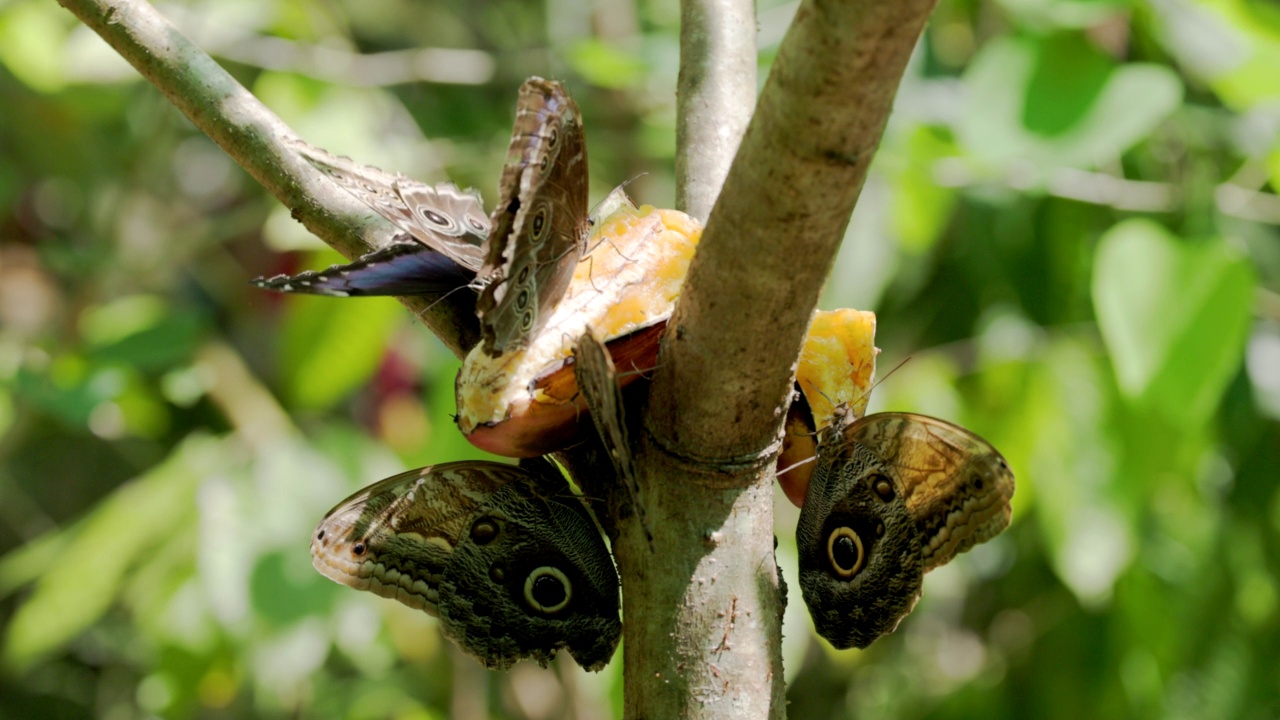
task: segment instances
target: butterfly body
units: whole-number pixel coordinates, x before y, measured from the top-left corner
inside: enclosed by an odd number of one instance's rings
[[[796,507],[802,507],[814,465],[812,461],[816,454],[817,430],[829,427],[833,423],[837,408],[843,406],[842,416],[861,417],[865,411],[875,374],[878,351],[874,344],[876,318],[873,312],[848,309],[815,311],[806,334],[796,368],[796,395],[788,410],[784,431],[783,448],[777,463],[779,483],[787,497]]]
[[[478,195],[447,184],[428,186],[299,144],[299,152],[334,181],[415,239],[380,249],[354,262],[322,271],[255,281],[259,286],[279,290],[344,296],[417,294],[436,295],[466,287],[480,290],[475,304],[483,340],[468,354],[456,381],[458,427],[474,445],[497,454],[526,458],[561,449],[576,438],[587,410],[578,393],[569,360],[577,339],[589,328],[610,347],[625,385],[653,366],[659,333],[647,332],[669,318],[701,232],[699,223],[678,211],[635,207],[620,189],[603,201],[593,224],[588,218],[586,151],[579,109],[560,84],[534,77],[521,86],[514,129],[500,185],[500,199],[490,219],[483,216]]]
[[[879,413],[855,420],[837,413],[836,421],[819,435],[817,466],[809,484],[796,531],[802,591],[818,632],[837,647],[864,647],[895,628],[920,598],[924,573],[951,560],[955,555],[995,536],[1008,525],[1014,481],[1008,466],[993,446],[967,430],[938,419],[906,413]]]
[[[586,153],[580,110],[559,83],[532,77],[521,86],[513,135],[500,184],[499,203],[495,210],[482,275],[486,282],[478,304],[485,353],[493,357],[524,345],[536,334],[564,295],[580,259],[586,255],[588,179]]]
[[[612,211],[594,224],[589,243],[595,249],[577,265],[565,295],[526,345],[497,356],[490,355],[483,343],[468,354],[456,382],[458,427],[473,444],[493,453],[518,457],[535,456],[559,449],[583,427],[591,427],[568,361],[578,340],[588,330],[607,342],[624,384],[653,367],[660,332],[649,332],[669,318],[702,231],[698,222],[677,211],[634,206],[623,195]]]
[[[390,598],[439,617],[444,634],[488,667],[505,669],[526,656],[544,665],[563,647],[586,669],[599,670],[611,658],[621,633],[617,576],[609,554],[592,520],[562,479],[496,463],[473,461],[438,465],[394,476],[368,487],[339,504],[321,522],[312,538],[312,555],[315,568],[334,581]]]

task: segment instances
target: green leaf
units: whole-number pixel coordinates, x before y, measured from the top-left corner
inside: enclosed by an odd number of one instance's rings
[[[17,78],[39,92],[52,93],[62,89],[65,83],[63,50],[68,33],[65,15],[51,5],[39,2],[15,3],[0,13],[0,60]]]
[[[1183,94],[1178,76],[1163,66],[1135,63],[1113,66],[1110,60],[1075,35],[1053,37],[1037,43],[1029,39],[997,41],[985,46],[964,77],[970,92],[970,108],[957,127],[958,136],[970,152],[993,164],[1090,166],[1113,159],[1128,150],[1177,109]]]
[[[330,610],[341,586],[316,573],[305,559],[307,554],[304,544],[298,543],[295,548],[265,555],[255,563],[249,582],[250,599],[258,617],[278,625],[286,625],[298,622],[310,616],[323,615]]]
[[[912,253],[922,253],[929,250],[945,228],[955,205],[956,193],[954,189],[940,185],[932,173],[937,159],[956,155],[956,150],[953,144],[933,129],[922,126],[915,130],[905,142],[906,162],[896,169],[896,187],[892,197],[890,220],[901,247]]]
[[[1280,74],[1276,70],[1280,57],[1280,34],[1277,30],[1277,17],[1280,13],[1272,2],[1242,2],[1238,0],[1201,0],[1195,3],[1160,3],[1152,5],[1161,42],[1192,74],[1204,80],[1228,107],[1241,111],[1272,104],[1280,97]]]
[[[56,651],[101,618],[117,599],[126,573],[148,554],[179,525],[190,523],[195,512],[195,491],[202,477],[228,466],[238,456],[233,443],[195,435],[176,448],[168,460],[147,473],[119,487],[90,514],[74,526],[58,534],[67,538],[64,545],[48,541],[36,545],[48,562],[29,598],[19,607],[7,629],[2,655],[9,665],[23,668]],[[1,564],[6,568],[22,568],[25,563],[11,555]]]
[[[574,69],[594,85],[614,89],[623,89],[634,86],[644,78],[646,68],[644,62],[633,53],[628,53],[624,48],[595,39],[588,39],[574,44],[568,54],[568,59]]]
[[[291,297],[282,350],[281,373],[288,398],[297,407],[316,409],[331,407],[368,379],[377,367],[387,346],[391,332],[398,326],[405,312],[403,306],[389,298],[368,298],[346,299],[306,296]]]
[[[158,295],[136,294],[117,299],[99,306],[86,309],[79,321],[80,332],[92,349],[88,358],[99,363],[120,363],[141,369],[165,369],[190,356],[205,329],[205,323],[199,314],[175,306]]]
[[[1240,367],[1250,322],[1250,310],[1255,282],[1251,265],[1234,255],[1219,238],[1194,243],[1173,237],[1160,226],[1145,220],[1130,220],[1114,227],[1101,240],[1094,264],[1093,297],[1097,317],[1121,390],[1131,401],[1158,409],[1172,419],[1195,423],[1205,420],[1216,408],[1228,382]]]

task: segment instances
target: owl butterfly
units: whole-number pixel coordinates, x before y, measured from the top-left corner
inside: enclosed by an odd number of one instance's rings
[[[308,162],[402,231],[389,243],[346,265],[334,265],[323,271],[308,271],[295,276],[281,275],[253,280],[256,286],[272,290],[336,296],[440,295],[471,284],[484,261],[483,243],[492,227],[475,190],[461,190],[451,183],[429,185],[334,155],[296,140],[294,147]]]
[[[553,307],[563,298],[579,260],[585,256],[588,230],[588,183],[586,150],[580,112],[561,84],[534,77],[521,85],[513,133],[500,184],[498,205],[495,210],[482,275],[485,283],[476,308],[480,317],[484,352],[494,358],[507,350],[525,346],[545,322]]]
[[[627,489],[632,508],[636,513],[647,536],[652,540],[643,508],[639,499],[639,484],[630,445],[627,423],[624,412],[624,400],[621,388],[618,384],[616,369],[606,346],[588,329],[580,339],[574,353],[574,369],[577,385],[585,399],[595,426],[611,460],[618,477]]]
[[[314,532],[310,551],[315,569],[336,582],[393,599],[438,617],[444,634],[487,667],[506,669],[522,658],[533,658],[544,666],[564,647],[587,670],[599,670],[611,659],[620,636],[619,583],[609,552],[589,515],[561,477],[492,462],[472,461],[443,464],[414,470],[382,480],[349,497],[328,513]]]
[[[348,264],[293,277],[279,276],[254,283],[268,289],[332,295],[396,295],[439,294],[473,283],[481,289],[476,309],[480,317],[484,352],[492,358],[529,343],[563,295],[584,252],[588,229],[586,152],[579,109],[560,84],[533,76],[520,89],[514,129],[500,185],[499,203],[491,220],[484,216],[481,199],[475,191],[462,191],[448,183],[431,186],[346,160],[297,142],[300,154],[335,182],[413,238],[413,242],[397,242]]]
[[[577,340],[588,327],[607,343],[616,362],[643,367],[652,366],[663,324],[669,316],[702,229],[696,221],[677,211],[635,206],[618,190],[601,202],[593,223],[588,222],[585,142],[578,108],[559,83],[531,77],[521,88],[516,121],[501,182],[501,197],[490,221],[484,218],[478,194],[446,184],[428,186],[299,144],[301,154],[349,192],[411,236],[350,263],[321,271],[255,281],[260,286],[278,290],[336,295],[437,295],[466,286],[481,291],[476,301],[483,341],[468,354],[456,383],[458,427],[474,445],[497,454],[528,458],[561,449],[577,439],[586,410],[568,360]],[[624,385],[639,377],[629,373],[618,378]]]
[[[893,631],[921,597],[923,574],[1001,532],[1008,525],[1015,480],[1005,460],[990,444],[969,431],[939,419],[907,413],[879,413],[856,420],[839,411],[833,423],[819,434],[817,466],[810,481],[796,531],[802,592],[818,633],[839,648],[866,647],[881,635]]]

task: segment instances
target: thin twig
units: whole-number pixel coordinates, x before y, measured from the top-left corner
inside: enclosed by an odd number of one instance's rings
[[[288,141],[297,135],[213,60],[175,29],[147,3],[136,0],[58,0],[100,36],[166,96],[198,128],[203,131],[292,212],[307,229],[350,259],[366,253],[392,232],[390,225],[331,183],[292,150]],[[478,327],[470,308],[428,298],[402,299],[459,357],[478,340]]]

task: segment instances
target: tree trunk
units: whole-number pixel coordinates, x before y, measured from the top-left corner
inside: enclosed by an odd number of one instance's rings
[[[780,718],[786,715],[781,657],[782,582],[773,559],[772,472],[800,345],[883,130],[897,86],[934,0],[804,0],[786,36],[739,149],[733,154],[756,80],[749,0],[686,0],[682,33],[678,176],[680,204],[708,223],[664,342],[648,400],[629,409],[643,418],[634,449],[652,541],[629,519],[613,524],[614,548],[624,582],[626,711],[630,718]],[[315,234],[350,258],[364,253],[389,226],[322,177],[287,146],[294,133],[208,57],[139,0],[59,0],[120,53]],[[459,356],[477,340],[476,322],[469,310],[420,299],[405,301]]]

